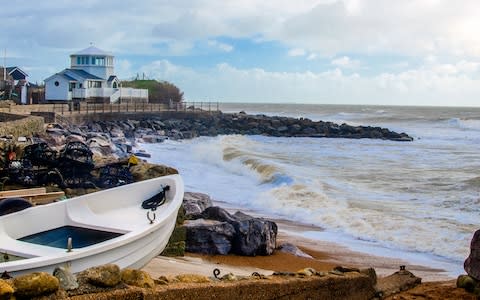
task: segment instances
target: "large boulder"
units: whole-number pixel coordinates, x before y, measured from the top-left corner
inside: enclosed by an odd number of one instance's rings
[[[468,275],[477,280],[480,280],[480,230],[478,230],[474,233],[470,246],[470,253],[464,263],[464,268]]]
[[[271,221],[252,217],[237,211],[234,215],[236,220],[231,223],[234,227],[236,231],[233,242],[233,247],[232,252],[236,254],[249,256],[264,255],[272,255],[276,247],[276,238],[278,230],[277,224]]]
[[[235,230],[233,226],[227,222],[217,221],[213,220],[198,219],[194,220],[185,221],[184,225],[186,228],[187,236],[185,249],[189,252],[209,254],[220,254],[225,255],[231,252],[232,245],[232,240],[235,233]]]
[[[233,215],[229,213],[223,208],[214,206],[206,208],[201,214],[190,216],[195,219],[200,219],[213,220],[231,225],[234,231],[231,241],[232,248],[231,248],[230,252],[235,254],[248,256],[263,255],[268,255],[272,254],[276,246],[276,238],[278,229],[276,224],[271,221],[253,217],[240,212],[238,212]],[[188,246],[190,237],[187,230],[187,251],[190,251]]]
[[[212,200],[209,195],[201,193],[185,192],[184,195],[183,202],[183,206],[185,210],[185,216],[187,219],[192,215],[200,214],[202,212],[207,208],[212,206]]]

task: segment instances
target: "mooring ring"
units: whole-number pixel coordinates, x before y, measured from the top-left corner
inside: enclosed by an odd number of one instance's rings
[[[153,224],[155,219],[156,219],[156,215],[155,212],[152,211],[153,215],[153,218],[150,217],[150,211],[147,211],[147,218],[150,222],[150,224]]]

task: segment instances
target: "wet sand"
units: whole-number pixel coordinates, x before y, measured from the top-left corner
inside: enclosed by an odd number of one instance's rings
[[[174,275],[191,273],[209,276],[213,276],[213,269],[218,268],[222,274],[231,273],[244,276],[249,275],[255,271],[265,275],[269,275],[276,271],[294,272],[309,267],[319,271],[328,271],[339,265],[348,267],[365,268],[373,267],[379,277],[390,275],[399,269],[399,265],[404,265],[424,282],[429,281],[441,281],[454,279],[445,274],[442,270],[415,265],[409,265],[408,262],[402,260],[370,255],[363,253],[351,251],[345,247],[336,244],[314,240],[310,240],[287,234],[280,229],[279,231],[277,245],[287,241],[297,246],[312,258],[301,257],[279,251],[275,251],[273,255],[252,257],[233,255],[208,255],[192,253],[186,253],[185,257],[172,258],[166,257],[158,257],[151,261],[144,269],[155,277],[163,275]]]

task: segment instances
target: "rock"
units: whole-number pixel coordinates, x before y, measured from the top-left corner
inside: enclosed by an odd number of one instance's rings
[[[185,214],[186,218],[190,218],[188,217],[195,214],[199,214],[202,212],[207,208],[212,206],[212,200],[209,195],[201,193],[185,192],[184,195],[183,201],[183,205],[185,210]]]
[[[229,223],[234,229],[234,235],[231,241],[232,245],[231,253],[248,256],[263,255],[268,255],[272,254],[276,247],[276,237],[278,229],[276,224],[270,221],[252,217],[248,215],[238,212],[232,215],[222,208],[214,206],[206,208],[200,215],[191,216],[194,218],[200,218]],[[188,249],[188,233],[187,235],[187,251]]]
[[[75,276],[69,271],[66,269],[62,267],[58,267],[53,271],[53,275],[59,280],[60,287],[65,290],[72,290],[78,288],[78,283]]]
[[[309,277],[317,274],[317,271],[315,269],[311,268],[303,268],[305,269],[298,270],[296,273],[297,276],[304,277]]]
[[[210,279],[207,277],[202,275],[192,274],[180,274],[182,275],[178,275],[174,278],[180,282],[187,283],[206,283],[210,282]]]
[[[360,273],[365,275],[367,276],[371,279],[372,285],[376,285],[377,283],[377,276],[376,272],[374,268],[368,268],[364,269],[360,269]]]
[[[84,277],[88,283],[96,286],[105,287],[111,287],[115,286],[121,282],[120,268],[114,264],[108,264],[103,266],[93,267],[88,269],[82,272],[77,276]]]
[[[470,244],[470,253],[464,263],[464,268],[468,275],[477,280],[480,280],[480,230],[477,230],[474,234]]]
[[[314,258],[313,257],[299,249],[298,247],[290,243],[283,243],[277,247],[277,250],[294,255],[299,257],[312,258]]]
[[[12,296],[14,292],[14,289],[6,280],[0,279],[0,299],[7,299],[5,300],[11,299]]]
[[[232,240],[235,233],[235,230],[233,226],[227,222],[216,221],[214,220],[196,219],[198,220],[185,221],[184,225],[187,230],[186,251],[197,253],[212,254],[220,254],[225,255],[229,253],[232,247]]]
[[[220,207],[216,206],[210,206],[212,207],[207,207],[201,214],[196,216],[191,216],[194,218],[200,218],[219,221],[224,222],[231,222],[236,221],[235,217],[233,216],[224,209]]]
[[[456,285],[458,288],[462,288],[471,293],[473,293],[478,283],[475,279],[467,275],[461,275],[457,277]]]
[[[135,286],[143,288],[153,288],[155,285],[154,281],[151,277],[147,272],[141,270],[131,269],[125,269],[121,271],[121,279],[124,283],[128,285]]]
[[[138,164],[130,167],[131,173],[135,181],[140,181],[153,178],[174,174],[178,174],[178,171],[176,169],[162,165],[156,165],[143,162]]]
[[[20,298],[31,298],[49,294],[56,292],[59,288],[59,280],[54,276],[44,272],[35,272],[30,274],[19,276],[13,279],[13,284],[15,288],[15,294]]]
[[[256,218],[252,218],[231,222],[235,229],[235,234],[232,245],[233,245],[232,252],[239,255],[253,256],[260,255],[271,255],[274,251],[276,247],[276,238],[278,229],[276,224],[273,222]]]
[[[456,286],[459,288],[462,288],[468,291],[469,292],[473,292],[477,286],[478,285],[478,281],[468,275],[459,275],[456,282]]]
[[[376,286],[377,294],[381,294],[384,297],[403,291],[413,288],[421,283],[421,278],[417,277],[412,273],[407,270],[402,269],[393,274],[383,278],[379,279]]]

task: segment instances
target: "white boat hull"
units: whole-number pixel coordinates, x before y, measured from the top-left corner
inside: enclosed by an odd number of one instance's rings
[[[175,225],[177,213],[183,199],[184,188],[182,178],[178,175],[170,175],[135,183],[82,196],[51,204],[33,207],[22,211],[0,217],[0,254],[14,255],[26,258],[19,260],[0,263],[0,272],[6,271],[12,276],[41,271],[51,273],[57,267],[68,267],[72,273],[77,273],[90,267],[111,263],[117,264],[121,268],[141,268],[153,258],[162,252],[166,245]],[[76,248],[73,240],[73,249],[70,253],[65,249],[29,243],[17,239],[33,234],[57,228],[65,226],[73,226],[123,234],[103,242],[80,248]],[[143,201],[159,193],[163,185],[167,185],[171,188],[167,192],[166,202],[155,211],[155,219],[152,224],[147,217],[147,211],[153,219],[153,212],[140,207]],[[65,237],[65,244],[69,238]]]

